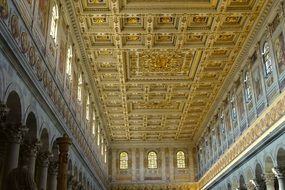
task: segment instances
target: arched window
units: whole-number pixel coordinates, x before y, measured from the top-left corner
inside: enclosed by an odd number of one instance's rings
[[[107,145],[105,145],[104,148],[104,162],[107,163]]]
[[[51,13],[51,20],[50,31],[50,35],[54,40],[55,44],[57,41],[57,36],[58,22],[59,18],[58,11],[58,7],[56,3],[55,3],[52,8]]]
[[[220,126],[221,134],[224,134],[225,132],[225,127],[224,114],[222,113],[220,117]]]
[[[154,152],[152,151],[148,153],[148,168],[153,169],[157,168],[157,154]]]
[[[73,57],[72,52],[72,46],[70,46],[67,52],[66,68],[66,78],[71,81],[72,65],[72,55]]]
[[[177,154],[177,168],[185,168],[185,155],[183,151],[178,151]]]
[[[126,152],[121,152],[119,156],[120,156],[119,160],[120,158],[120,167],[118,168],[123,169],[128,169],[128,153]]]
[[[236,120],[237,116],[236,106],[235,105],[235,101],[234,96],[231,100],[231,111],[232,119],[235,120]]]
[[[81,103],[82,99],[82,90],[83,84],[82,75],[80,74],[78,81],[77,97],[78,101],[80,101]]]
[[[250,102],[252,98],[252,94],[251,89],[249,82],[250,82],[249,79],[249,74],[247,71],[245,74],[244,83],[245,89],[245,93],[246,101],[249,102]]]
[[[92,134],[95,135],[97,134],[95,134],[96,132],[96,117],[94,109],[93,111],[93,117],[92,130]]]
[[[271,56],[268,42],[265,42],[263,48],[263,59],[265,66],[265,73],[267,77],[270,73],[271,75],[272,69],[272,67]]]
[[[100,146],[100,126],[98,124],[97,133],[97,146]]]
[[[89,95],[87,95],[86,106],[86,113],[85,117],[86,115],[86,120],[89,121],[90,117],[90,110],[89,112],[90,108],[90,104]]]

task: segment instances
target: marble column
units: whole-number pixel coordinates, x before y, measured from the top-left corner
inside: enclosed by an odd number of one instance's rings
[[[47,184],[47,180],[48,170],[49,160],[52,155],[51,153],[47,152],[40,152],[37,159],[38,171],[37,182],[37,186],[39,190],[46,190]]]
[[[273,173],[265,173],[264,175],[263,173],[263,178],[264,180],[266,185],[266,189],[269,190],[274,190],[275,188],[274,183],[275,177]]]
[[[23,142],[25,143],[21,146],[21,150],[23,147],[23,156],[25,156],[28,160],[28,169],[31,175],[31,177],[33,180],[35,176],[34,175],[35,171],[36,157],[40,147],[40,141],[36,140],[33,141],[35,142]]]
[[[272,168],[272,171],[277,178],[279,186],[279,190],[285,190],[285,172],[284,168],[279,167],[276,167]]]
[[[59,147],[59,163],[58,170],[57,185],[57,189],[60,190],[66,190],[67,188],[68,167],[68,156],[69,146],[71,145],[71,141],[69,137],[65,134],[64,136],[57,139],[57,143]]]
[[[55,161],[50,161],[49,163],[48,174],[47,189],[48,190],[56,190],[57,186],[57,178],[58,162],[54,160]]]
[[[7,128],[4,129],[4,132],[8,139],[7,155],[5,167],[6,175],[12,170],[12,169],[17,168],[18,164],[19,155],[20,145],[23,139],[24,134],[28,131],[28,128],[19,124],[9,124],[8,123]]]

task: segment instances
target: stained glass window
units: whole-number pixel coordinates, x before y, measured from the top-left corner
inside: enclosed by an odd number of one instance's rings
[[[263,48],[263,58],[265,66],[265,73],[267,77],[270,73],[271,75],[272,69],[272,67],[271,56],[268,42],[265,42]]]
[[[152,169],[157,168],[157,154],[154,152],[152,151],[148,153],[148,168]]]
[[[177,168],[185,168],[185,155],[183,151],[178,151],[177,154]]]
[[[128,169],[128,153],[126,152],[121,152],[120,155],[120,169]]]

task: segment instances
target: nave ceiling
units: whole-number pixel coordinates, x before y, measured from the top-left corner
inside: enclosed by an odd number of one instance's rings
[[[92,75],[92,80],[98,90],[99,99],[108,125],[107,129],[113,141],[126,141],[130,140],[139,141],[175,140],[188,141],[194,138],[217,98],[223,84],[237,65],[236,61],[244,45],[260,14],[270,1],[261,0],[115,0],[73,0],[73,5],[81,35]]]

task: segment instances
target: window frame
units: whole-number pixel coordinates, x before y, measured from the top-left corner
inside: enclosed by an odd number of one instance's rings
[[[246,103],[247,103],[251,102],[252,98],[252,91],[251,87],[249,83],[250,83],[249,75],[249,71],[246,71],[244,77],[244,85],[245,95]]]
[[[54,0],[53,3],[53,5],[51,9],[51,14],[52,12],[51,17],[50,26],[50,30],[49,34],[53,40],[54,43],[57,43],[58,27],[59,21],[58,23],[59,19],[59,9],[57,4]]]
[[[149,151],[147,155],[148,165],[148,169],[156,169],[158,168],[157,159],[157,153],[154,151],[150,151],[150,153]]]
[[[122,151],[121,153],[120,151],[119,158],[119,169],[122,170],[127,170],[128,168],[128,152],[124,151]],[[127,155],[126,156],[123,160],[122,155],[123,154]],[[124,164],[124,168],[123,166]]]
[[[185,155],[184,151],[181,150],[176,153],[177,167],[179,169],[185,169],[186,167],[186,162]],[[179,153],[182,153],[180,156]]]
[[[264,65],[264,70],[265,76],[266,78],[272,74],[273,70],[272,60],[272,56],[270,50],[269,42],[267,41],[266,40],[263,44],[262,49],[262,57]]]
[[[83,86],[83,81],[82,74],[80,74],[78,80],[77,95],[77,100],[80,102],[82,102],[82,98]]]

